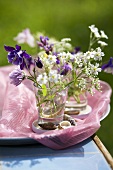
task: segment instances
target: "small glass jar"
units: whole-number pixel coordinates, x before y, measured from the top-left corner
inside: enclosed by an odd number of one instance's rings
[[[65,113],[74,115],[75,114],[76,115],[80,113],[80,111],[85,110],[87,106],[88,102],[87,99],[87,95],[86,91],[82,91],[81,93],[76,93],[77,95],[72,96],[68,97],[68,100],[66,102],[66,106],[65,104],[66,110],[65,108]]]
[[[54,124],[55,125],[59,124],[63,119],[64,112],[65,108],[65,105],[67,97],[67,88],[60,91],[60,90],[56,88],[52,89],[47,88],[46,95],[44,95],[44,93],[42,89],[35,87],[36,105],[37,103],[38,113],[38,125],[41,126],[44,124],[46,124],[50,122]]]

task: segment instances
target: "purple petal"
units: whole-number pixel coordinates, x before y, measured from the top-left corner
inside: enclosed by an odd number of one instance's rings
[[[21,65],[20,63],[20,69],[23,70],[25,66],[25,63],[23,61]]]
[[[31,58],[31,56],[24,51],[22,54],[22,56],[23,56],[27,59]]]
[[[10,83],[16,85],[14,86],[18,86],[20,83],[21,85],[21,83],[25,78],[25,76],[23,72],[19,69],[16,69],[12,71],[9,75],[10,81],[11,79]]]
[[[14,57],[12,63],[12,64],[17,65],[19,65],[20,61],[18,55]]]
[[[56,64],[60,64],[60,61],[58,57],[56,60]]]
[[[50,39],[48,37],[40,36],[40,40],[44,45],[48,45],[48,42],[46,42]]]
[[[43,66],[43,65],[39,57],[38,56],[38,60],[35,60],[36,64],[36,65],[38,68],[42,68]]]
[[[11,52],[16,49],[13,47],[4,45],[4,48],[7,52]]]
[[[39,47],[43,47],[44,46],[43,43],[39,42],[37,42],[37,43]]]
[[[102,67],[102,70],[104,70],[109,67],[112,68],[113,68],[113,58],[111,56],[110,59],[111,60],[107,61],[109,62],[103,65],[102,65],[101,69]]]
[[[75,48],[75,53],[78,53],[80,51],[80,47],[75,47],[74,50]]]
[[[8,62],[12,63],[13,59],[14,59],[15,55],[14,53],[9,53],[7,57],[8,58]]]
[[[69,71],[71,70],[71,66],[66,63],[65,65],[64,63],[64,67],[63,65],[61,75],[66,75],[68,72]]]
[[[17,45],[15,46],[17,51],[20,51],[21,50],[21,46]]]

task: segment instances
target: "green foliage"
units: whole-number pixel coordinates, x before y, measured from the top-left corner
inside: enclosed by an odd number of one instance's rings
[[[43,84],[42,87],[43,96],[46,96],[47,94],[47,90],[46,85]]]
[[[88,0],[59,0],[55,1],[51,0],[22,0],[0,0],[0,66],[7,65],[6,53],[3,47],[3,44],[15,46],[13,39],[17,34],[19,32],[26,28],[30,28],[32,33],[36,33],[37,31],[44,32],[49,36],[55,37],[59,39],[66,37],[71,37],[73,46],[80,46],[83,52],[88,49],[89,39],[89,32],[88,25],[94,24],[100,29],[105,31],[109,38],[106,42],[110,45],[105,48],[105,52],[106,56],[103,58],[105,62],[113,54],[113,50],[112,46],[113,42],[113,23],[112,25],[113,13],[112,11],[113,7],[113,0],[99,0],[101,1],[95,0],[92,1]],[[102,122],[102,126],[99,131],[98,134],[105,145],[112,154],[113,156],[113,135],[110,134],[113,130],[113,124],[112,122],[113,118],[112,111],[113,113],[112,104],[113,98],[111,101],[111,112],[109,116]],[[113,79],[113,75],[101,74],[100,77],[103,80],[108,82],[113,89],[113,81],[110,81]],[[35,49],[31,49],[26,45],[22,45],[23,49],[25,49],[32,54],[35,54]]]

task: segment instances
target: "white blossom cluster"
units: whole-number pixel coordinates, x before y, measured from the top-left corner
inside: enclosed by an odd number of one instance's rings
[[[56,56],[51,54],[49,55],[45,54],[47,53],[42,53],[40,56],[40,58],[44,66],[44,67],[48,67],[48,69],[53,67],[56,63]]]
[[[39,75],[38,74],[37,81],[40,85],[46,84],[45,85],[49,84],[48,83],[48,82],[56,84],[56,85],[60,83],[61,81],[62,76],[59,74],[58,74],[57,70],[50,70],[47,75],[47,73],[43,73]]]
[[[53,83],[57,85],[58,84],[62,83],[61,81],[63,77],[63,76],[58,73],[58,67],[54,67],[56,66],[56,56],[51,54],[47,55],[46,53],[41,53],[41,55],[39,55],[42,63],[43,63],[43,73],[38,75],[37,80],[37,81],[40,85],[44,84],[48,86],[48,83],[52,83],[53,85]]]
[[[88,51],[84,52],[80,51],[73,53],[72,48],[73,50],[71,43],[70,44],[71,39],[69,38],[64,38],[60,40],[62,41],[58,41],[55,39],[45,39],[48,50],[51,46],[52,50],[50,48],[49,55],[48,53],[44,51],[44,42],[39,42],[42,43],[42,47],[40,44],[41,49],[42,49],[40,53],[38,53],[38,57],[39,57],[43,65],[43,70],[38,76],[36,80],[41,85],[50,83],[54,84],[58,84],[63,83],[63,75],[61,74],[63,66],[65,66],[66,64],[69,73],[68,78],[69,81],[72,82],[72,86],[76,84],[76,87],[80,89],[80,90],[84,90],[89,91],[92,95],[94,89],[100,90],[100,84],[99,80],[98,75],[101,71],[101,67],[100,64],[105,54],[102,50],[104,46],[108,46],[106,45],[108,44],[100,39],[108,39],[107,35],[105,34],[103,30],[98,31],[100,30],[94,25],[90,25],[89,28],[91,32],[90,37],[89,47]],[[19,43],[26,43],[31,47],[37,46],[36,45],[35,40],[39,35],[43,36],[44,35],[40,33],[35,37],[31,34],[29,29],[25,29],[27,30],[24,30],[20,33],[13,39],[15,40]],[[98,47],[94,49],[92,48],[95,43],[96,43],[101,46],[99,47]],[[60,64],[57,63],[57,59],[58,60]]]
[[[101,47],[107,46],[108,44],[106,42],[102,41],[100,41],[101,37],[102,39],[105,38],[103,39],[108,39],[108,37],[103,30],[100,30],[100,33],[97,27],[94,26],[96,25],[93,25],[89,26],[89,27],[91,31],[91,35],[90,38],[91,36],[91,41],[90,42],[92,46],[95,42],[96,39],[97,43],[101,45]]]
[[[72,50],[72,45],[68,42],[72,40],[69,38],[64,38],[62,39],[60,40],[62,41],[58,41],[54,44],[53,51],[60,52],[68,51]]]
[[[61,62],[62,60],[68,63],[72,69],[71,73],[72,71],[72,74],[74,70],[76,77],[77,87],[78,87],[83,90],[87,90],[92,93],[93,90],[91,89],[97,88],[99,91],[100,87],[99,84],[100,84],[98,80],[97,82],[99,72],[101,72],[101,70],[100,66],[99,61],[101,61],[103,56],[104,56],[104,53],[102,52],[100,47],[99,47],[94,50],[86,52],[87,53],[79,52],[76,54],[74,54],[74,55],[68,52],[67,53],[63,52],[64,53],[59,53],[59,55],[57,55],[61,58]]]

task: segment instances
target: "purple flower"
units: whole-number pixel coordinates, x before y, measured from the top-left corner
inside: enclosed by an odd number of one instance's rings
[[[68,72],[69,71],[72,69],[70,65],[67,63],[66,64],[65,63],[63,67],[62,65],[62,70],[60,74],[62,75],[66,75]]]
[[[76,54],[76,53],[80,52],[80,47],[75,47],[73,52],[72,53],[72,54]]]
[[[11,81],[10,83],[16,85],[14,86],[19,86],[17,85],[21,84],[21,82],[25,79],[25,75],[23,71],[18,68],[14,70],[9,74],[9,77]]]
[[[21,70],[25,68],[28,69],[29,69],[31,64],[32,64],[32,60],[31,56],[24,51],[21,50],[21,46],[17,45],[16,44],[15,48],[10,46],[4,46],[5,50],[8,52],[8,56],[7,57],[9,62],[15,65],[20,65],[20,68]]]
[[[48,55],[50,51],[51,53],[53,49],[52,48],[53,45],[51,44],[49,45],[44,46],[44,50],[45,50]]]
[[[22,63],[20,64],[20,68],[22,71],[25,67],[27,70],[30,69],[30,67],[33,63],[32,57],[24,51],[23,52],[22,59]]]
[[[74,48],[75,52],[76,53],[80,52],[80,47],[76,47]]]
[[[56,60],[56,64],[60,64],[60,60],[57,56]]]
[[[46,52],[48,55],[51,50],[52,52],[52,48],[53,44],[49,44],[48,42],[49,38],[48,37],[40,36],[40,42],[37,42],[38,46],[43,48]]]
[[[41,36],[40,36],[40,40],[43,45],[48,45],[48,42],[46,42],[50,39],[46,36],[47,37]]]
[[[109,62],[103,65],[102,66],[101,68],[104,72],[111,73],[113,74],[113,57],[110,57],[109,61],[107,61]]]
[[[50,39],[48,37],[40,36],[40,42],[37,42],[39,47],[43,47],[48,45],[48,42],[46,42]]]
[[[7,55],[8,61],[9,62],[15,65],[20,65],[22,62],[22,54],[21,47],[17,45],[14,47],[16,48],[8,46],[4,46],[5,49],[8,53],[8,57]]]
[[[43,66],[43,65],[39,57],[37,58],[39,59],[35,60],[36,65],[38,68],[42,68]]]

